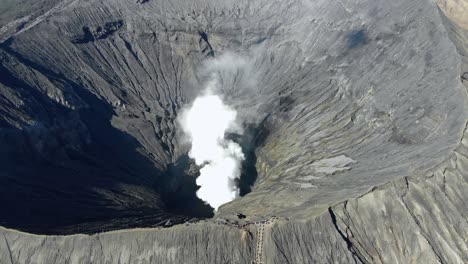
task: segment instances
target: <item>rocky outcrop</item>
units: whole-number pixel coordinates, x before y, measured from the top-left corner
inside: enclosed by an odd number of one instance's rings
[[[461,79],[465,86],[468,86],[468,23],[468,19],[463,14],[467,13],[468,3],[465,1],[439,1],[438,3],[441,10],[442,17],[450,38],[456,46],[457,50],[460,55],[462,60],[461,75]]]
[[[2,206],[0,221],[0,259],[6,263],[395,263],[467,263],[467,189],[466,88],[462,84],[465,64],[459,60],[466,52],[466,41],[460,16],[449,15],[450,5],[441,5],[441,13],[431,1],[262,1],[96,1],[69,0],[43,3],[49,10],[33,12],[30,18],[5,18],[0,31],[0,202]],[[244,196],[221,207],[212,219],[210,209],[195,197],[197,168],[186,157],[188,147],[181,137],[176,118],[180,110],[200,93],[208,75],[214,72],[219,75],[224,99],[238,111],[249,132],[240,140],[248,150],[247,182],[242,183]]]
[[[468,2],[465,0],[437,0],[437,3],[439,7],[447,17],[453,21],[456,24],[465,30],[468,30],[468,19],[466,18],[466,14],[468,11]]]

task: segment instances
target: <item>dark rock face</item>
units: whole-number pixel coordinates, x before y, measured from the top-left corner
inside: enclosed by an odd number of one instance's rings
[[[84,26],[83,28],[83,32],[82,34],[75,37],[71,40],[73,44],[85,44],[89,42],[107,38],[113,34],[120,29],[123,25],[123,20],[118,20],[120,21],[112,22],[108,22],[103,25],[105,26],[99,26],[93,30],[91,31],[89,27]],[[131,49],[131,45],[127,48]]]
[[[464,47],[466,33],[428,1],[277,1],[133,1],[115,0],[103,1],[40,1],[43,8],[32,10],[25,0],[0,19],[0,226],[0,259],[6,263],[205,263],[405,263],[468,263],[466,235],[467,225],[467,188],[466,91],[462,84],[466,65],[460,65],[460,55],[468,54]],[[246,128],[245,136],[229,135],[242,146],[247,157],[240,184],[243,197],[221,207],[213,217],[211,209],[195,196],[198,169],[187,157],[188,146],[182,137],[176,119],[180,110],[201,92],[208,76],[214,72],[220,76],[223,98],[239,112]],[[67,236],[31,235],[16,230],[39,234],[71,234]]]

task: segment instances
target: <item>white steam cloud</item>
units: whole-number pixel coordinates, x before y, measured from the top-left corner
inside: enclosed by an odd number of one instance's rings
[[[197,165],[201,166],[200,175],[196,181],[197,185],[201,187],[197,192],[197,196],[216,210],[222,205],[236,198],[239,194],[239,189],[236,185],[235,180],[239,178],[241,173],[241,164],[244,159],[244,155],[240,146],[236,143],[226,138],[226,133],[233,132],[241,133],[241,127],[236,123],[237,112],[225,104],[220,96],[214,94],[218,84],[217,78],[213,78],[208,84],[204,93],[196,98],[192,105],[183,111],[179,117],[179,121],[185,133],[191,140],[191,149],[188,155],[194,160]]]

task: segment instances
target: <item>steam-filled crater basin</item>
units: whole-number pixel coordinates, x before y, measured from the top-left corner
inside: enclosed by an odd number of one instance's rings
[[[247,216],[281,216],[304,219],[325,210],[329,206],[364,193],[397,178],[425,173],[442,162],[460,140],[466,122],[465,93],[459,80],[459,60],[435,7],[425,1],[356,1],[341,3],[330,1],[182,1],[112,1],[66,1],[46,15],[28,23],[6,38],[4,32],[0,52],[0,114],[0,202],[2,206],[0,225],[36,233],[75,233],[150,226],[167,226],[208,217],[228,217],[239,214]],[[195,195],[198,188],[195,181],[200,169],[189,157],[190,143],[180,127],[179,114],[203,92],[214,74],[219,82],[215,91],[235,112],[244,132],[226,136],[241,144],[246,156],[239,185],[241,197],[221,206],[215,213]]]

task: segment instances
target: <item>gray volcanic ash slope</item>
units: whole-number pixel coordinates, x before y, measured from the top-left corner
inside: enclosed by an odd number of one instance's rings
[[[230,1],[94,0],[24,1],[14,6],[7,2],[0,6],[0,221],[0,259],[5,263],[252,263],[468,263],[467,229],[468,146],[466,89],[460,80],[465,79],[468,32],[462,16],[452,10],[463,9],[463,2],[438,0],[441,9],[430,0],[369,1],[246,0]],[[179,113],[199,95],[214,74],[219,82],[217,93],[238,113],[245,133],[228,135],[242,147],[245,158],[239,184],[241,197],[221,206],[214,216],[211,208],[196,196],[199,168],[187,155],[189,148],[178,122]]]

